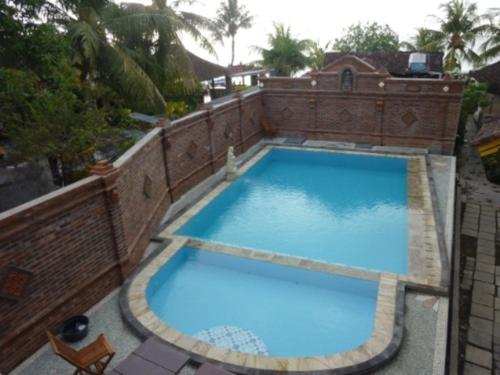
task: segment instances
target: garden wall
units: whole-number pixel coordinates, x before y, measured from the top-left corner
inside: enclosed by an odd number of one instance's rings
[[[320,72],[312,73],[310,77],[297,79],[281,78],[262,79],[265,114],[279,136],[368,144],[376,145],[425,148],[436,153],[453,154],[463,91],[463,82],[450,79],[405,79],[392,77],[384,70],[378,70],[364,61],[351,56],[347,56],[328,66]]]
[[[54,329],[67,317],[84,312],[121,284],[140,261],[149,242],[169,206],[184,194],[223,166],[228,146],[234,146],[236,155],[246,151],[263,137],[261,122],[265,118],[266,130],[278,136],[396,146],[424,147],[439,153],[450,154],[453,150],[463,88],[463,82],[448,80],[402,79],[393,78],[385,71],[377,70],[362,60],[347,56],[306,79],[271,78],[262,80],[263,89],[215,101],[205,109],[168,124],[160,124],[114,163],[100,163],[94,167],[92,176],[59,190],[0,214],[0,368],[0,372],[7,372],[46,342],[45,329]],[[24,290],[18,301],[7,298]]]
[[[233,145],[237,154],[248,149],[263,137],[258,121],[262,115],[261,94],[257,92],[230,99],[172,123],[157,127],[114,163],[99,163],[93,170],[92,176],[52,193],[0,214],[0,361],[0,372],[7,373],[46,342],[45,329],[56,329],[61,321],[73,315],[83,313],[120,285],[139,262],[169,205],[190,189],[223,166],[227,148]],[[7,298],[23,289],[24,284],[25,289],[18,301]]]

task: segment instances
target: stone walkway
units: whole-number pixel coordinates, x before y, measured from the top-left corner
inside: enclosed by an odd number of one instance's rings
[[[465,354],[464,374],[491,374],[493,369],[500,375],[500,267],[496,266],[495,249],[495,237],[497,226],[496,210],[490,206],[468,203],[466,207],[462,223],[462,236],[471,238],[465,239],[464,243],[475,243],[476,256],[466,256],[461,287],[465,294],[472,292],[470,308],[470,315],[468,320],[467,339]]]
[[[487,181],[481,162],[475,150],[469,143],[465,143],[462,150],[462,157],[460,171],[465,207],[462,218],[461,233],[462,272],[461,276],[462,342],[464,355],[463,370],[464,375],[500,374],[500,265],[500,255],[496,257],[496,232],[500,233],[499,227],[500,223],[500,187]],[[475,126],[470,122],[467,127],[466,138],[472,139],[476,130]]]

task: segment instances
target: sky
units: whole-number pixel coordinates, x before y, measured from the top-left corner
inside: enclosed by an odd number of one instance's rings
[[[323,45],[342,35],[344,29],[350,25],[360,22],[375,21],[381,24],[387,24],[398,33],[401,41],[409,40],[415,33],[415,29],[422,26],[429,27],[437,26],[430,14],[440,15],[439,0],[421,0],[415,1],[399,0],[308,0],[304,1],[290,0],[239,0],[239,4],[244,4],[254,17],[252,29],[239,31],[236,37],[236,51],[235,64],[251,62],[259,59],[259,54],[252,50],[252,46],[267,47],[267,35],[273,31],[273,23],[283,23],[291,27],[292,34],[296,37],[318,41]],[[190,37],[183,35],[182,40],[187,49],[205,59],[223,65],[228,65],[230,61],[230,41],[226,40],[224,46],[218,43],[214,45],[218,56],[211,55],[199,47]],[[183,9],[212,18],[214,17],[221,0],[199,0],[191,5],[184,5]],[[498,0],[476,0],[480,14],[485,13],[491,8],[500,6]],[[150,4],[150,0],[135,0],[130,2]]]

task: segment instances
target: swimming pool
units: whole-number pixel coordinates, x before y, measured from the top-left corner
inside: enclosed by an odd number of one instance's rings
[[[338,276],[201,250],[183,247],[150,279],[146,292],[146,297],[151,310],[163,321],[180,332],[210,343],[216,346],[248,353],[281,357],[297,357],[326,355],[350,350],[363,344],[373,334],[378,287],[377,282]]]
[[[274,148],[178,230],[175,234],[217,243],[277,253],[380,271],[386,271],[404,274],[408,273],[408,217],[407,162],[405,158],[284,149]]]

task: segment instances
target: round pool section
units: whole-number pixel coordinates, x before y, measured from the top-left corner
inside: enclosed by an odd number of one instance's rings
[[[295,357],[323,356],[351,350],[362,345],[372,336],[374,326],[378,287],[378,282],[362,280],[322,273],[207,251],[183,247],[150,279],[146,291],[147,302],[153,313],[162,321],[179,332],[218,347],[251,354],[290,358]]]

